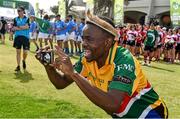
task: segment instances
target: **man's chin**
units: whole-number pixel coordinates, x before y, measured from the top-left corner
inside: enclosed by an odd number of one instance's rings
[[[85,57],[87,62],[92,62],[93,60],[93,59],[89,57]]]

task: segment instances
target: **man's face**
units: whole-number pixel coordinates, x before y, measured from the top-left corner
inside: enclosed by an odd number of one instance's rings
[[[81,20],[81,23],[85,24],[85,20]]]
[[[71,19],[71,17],[67,17],[68,21],[72,20]]]
[[[60,20],[60,17],[58,16],[57,15],[56,20]]]
[[[107,47],[107,45],[106,40],[109,39],[105,37],[103,33],[104,33],[100,28],[94,25],[90,24],[86,24],[83,31],[83,43],[82,43],[84,50],[84,55],[88,62],[90,62],[94,60],[96,61],[104,56],[105,52],[107,52],[110,50]]]
[[[30,21],[33,22],[35,18],[32,16],[31,18],[30,16]]]
[[[17,10],[19,16],[22,16],[24,13],[24,11],[20,9]]]

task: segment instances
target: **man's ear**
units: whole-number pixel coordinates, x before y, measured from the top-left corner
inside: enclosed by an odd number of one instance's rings
[[[107,47],[111,47],[113,42],[111,38],[108,38],[105,42],[105,46]]]

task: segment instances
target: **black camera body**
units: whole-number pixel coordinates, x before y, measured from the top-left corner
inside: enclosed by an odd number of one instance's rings
[[[41,62],[42,60],[43,64],[48,65],[48,64],[52,64],[54,60],[54,52],[52,51],[50,52],[41,52]]]

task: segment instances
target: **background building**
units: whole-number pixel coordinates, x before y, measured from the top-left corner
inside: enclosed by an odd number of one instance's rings
[[[167,26],[171,26],[170,13],[170,0],[128,0],[128,2],[125,2],[124,9],[124,22],[127,23],[143,23],[148,24],[152,19],[158,21],[160,25]]]

